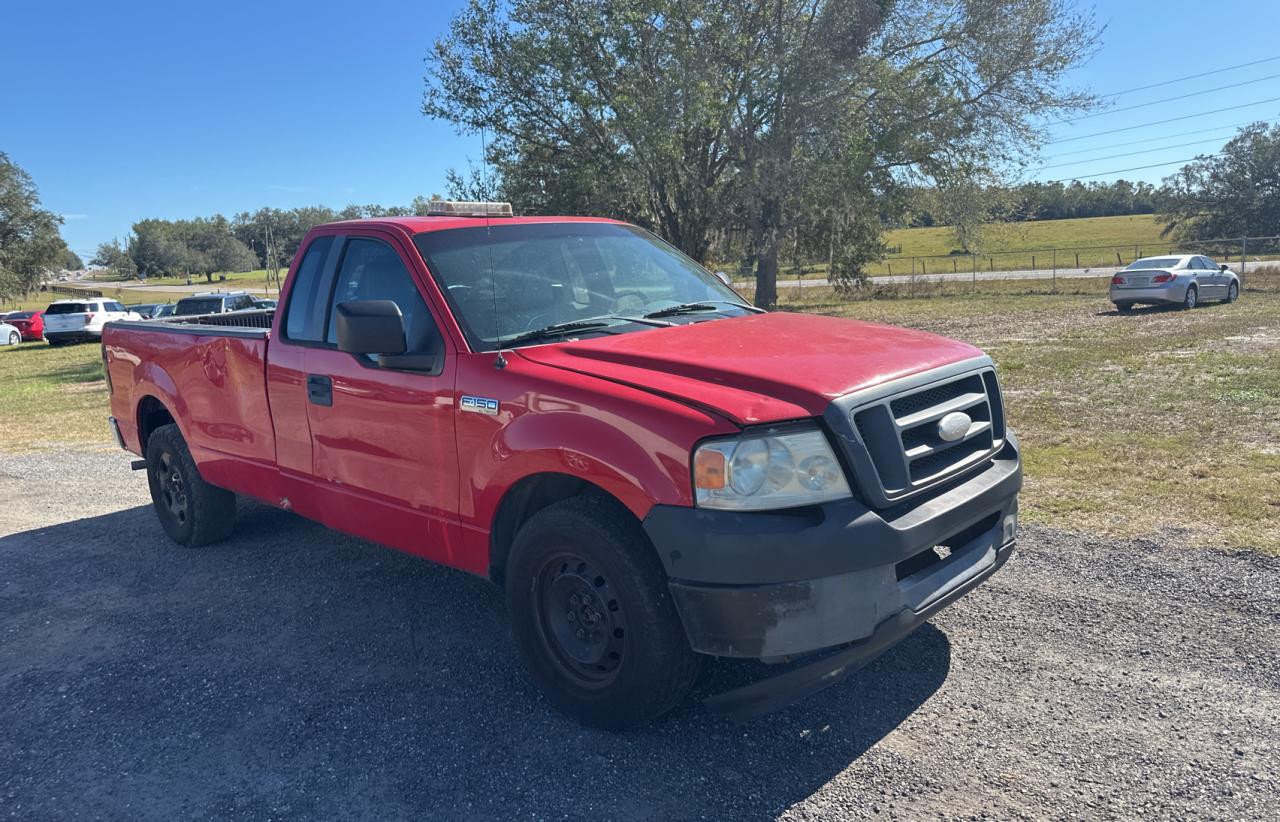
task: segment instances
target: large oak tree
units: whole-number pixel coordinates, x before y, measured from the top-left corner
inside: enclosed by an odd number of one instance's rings
[[[624,217],[649,226],[696,258],[704,259],[714,231],[745,231],[756,265],[757,303],[774,305],[782,235],[802,221],[818,227],[841,246],[836,275],[857,276],[863,264],[880,253],[881,225],[898,209],[904,184],[961,187],[989,181],[1018,166],[1038,142],[1046,117],[1090,105],[1090,96],[1062,88],[1063,75],[1090,53],[1096,39],[1092,21],[1061,0],[516,0],[471,0],[430,53],[423,112],[487,137],[486,157],[502,193],[526,212],[588,212]]]

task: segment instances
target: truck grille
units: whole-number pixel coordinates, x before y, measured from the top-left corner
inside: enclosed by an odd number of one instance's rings
[[[854,409],[850,414],[860,445],[865,450],[875,477],[859,477],[863,484],[874,482],[878,495],[889,501],[896,501],[923,490],[989,458],[1003,446],[1005,435],[1004,411],[994,370],[986,368],[889,396]],[[952,442],[944,440],[939,431],[940,420],[954,412],[962,412],[970,418],[969,429]],[[867,465],[867,460],[854,460],[855,464]]]

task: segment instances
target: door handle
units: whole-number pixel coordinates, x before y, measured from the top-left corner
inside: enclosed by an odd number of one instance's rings
[[[314,404],[328,407],[333,405],[332,380],[329,376],[315,375],[307,375],[307,392],[309,401]]]

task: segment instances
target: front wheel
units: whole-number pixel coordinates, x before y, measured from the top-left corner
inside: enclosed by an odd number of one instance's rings
[[[1239,292],[1238,283],[1232,282],[1229,286],[1226,299],[1226,302],[1231,303],[1235,302],[1238,298]]]
[[[1196,285],[1190,285],[1187,289],[1182,306],[1184,310],[1190,310],[1195,308],[1198,302],[1198,291]]]
[[[201,477],[177,425],[169,424],[157,428],[147,440],[146,449],[147,472],[150,491],[157,516],[166,533],[174,542],[187,547],[206,545],[224,538],[235,528],[236,502],[234,493],[210,484]]]
[[[1116,307],[1119,313],[1128,313],[1132,311],[1134,307],[1132,303],[1117,303]]]
[[[9,345],[16,346],[21,343],[21,338],[19,332],[11,332],[9,336]]]
[[[533,680],[558,710],[587,725],[615,731],[647,722],[670,710],[690,691],[700,668],[701,658],[691,650],[669,592],[664,571],[634,517],[616,501],[599,496],[579,496],[553,504],[533,516],[517,533],[506,572],[506,597],[519,652]]]

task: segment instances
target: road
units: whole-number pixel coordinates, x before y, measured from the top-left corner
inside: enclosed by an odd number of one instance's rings
[[[801,704],[740,727],[708,714],[693,699],[653,727],[620,736],[584,729],[550,711],[516,661],[500,596],[487,582],[330,532],[282,511],[246,504],[232,540],[202,550],[182,550],[166,542],[147,505],[144,476],[130,472],[124,454],[67,450],[0,460],[0,816],[21,819],[530,819],[611,820],[897,818],[1266,818],[1280,803],[1280,559],[1186,549],[1172,533],[1151,540],[1115,541],[1032,527],[1025,529],[1019,552],[997,576],[862,672]],[[760,674],[758,663],[714,664],[698,690],[704,696]]]
[[[937,272],[925,274],[876,276],[871,278],[872,282],[880,285],[937,282],[959,282],[1062,279],[1109,278],[1119,271],[1121,267],[1096,267],[1092,268],[1064,268],[1053,270],[968,271],[948,272]],[[778,287],[826,287],[830,282],[824,277],[803,278],[799,279],[793,276],[780,276]],[[1245,272],[1258,266],[1278,263],[1280,260],[1250,261]],[[751,287],[755,283],[746,280],[734,282],[735,286]],[[957,262],[963,270],[964,257]]]

